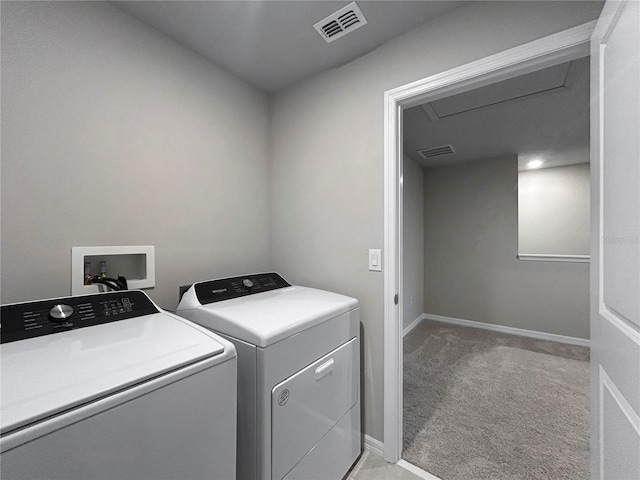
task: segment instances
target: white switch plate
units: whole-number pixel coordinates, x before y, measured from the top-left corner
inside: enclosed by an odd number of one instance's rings
[[[381,249],[369,249],[369,271],[382,271],[382,256]]]

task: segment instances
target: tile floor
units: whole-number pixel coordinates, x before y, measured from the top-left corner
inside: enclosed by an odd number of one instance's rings
[[[388,463],[380,456],[372,452],[365,450],[360,458],[345,480],[422,480],[422,477],[418,476],[403,468],[397,465]]]

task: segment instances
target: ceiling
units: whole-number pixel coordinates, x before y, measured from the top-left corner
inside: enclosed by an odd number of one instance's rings
[[[326,70],[339,67],[371,51],[391,39],[468,2],[450,1],[359,0],[358,5],[368,23],[331,43],[326,42],[314,28],[315,24],[352,2],[327,0],[268,0],[186,1],[115,1],[109,2],[268,94],[273,94]],[[546,167],[589,161],[589,60],[585,58],[408,109],[404,115],[404,152],[425,167],[519,154],[521,169],[528,159],[543,155]],[[452,144],[455,153],[426,160],[417,154],[416,150]]]
[[[404,113],[404,152],[424,167],[443,165],[514,155],[519,155],[519,168],[524,169],[528,160],[541,157],[547,167],[589,162],[589,58],[585,57],[565,64],[559,65],[408,109]],[[425,159],[418,154],[418,150],[450,145],[456,153]]]
[[[391,39],[466,2],[456,1],[379,1],[361,0],[358,4],[368,23],[331,43],[326,42],[312,26],[351,2],[347,1],[315,1],[311,0],[281,1],[272,0],[248,1],[238,0],[218,1],[114,1],[110,3],[205,57],[266,93],[272,94],[323,71],[341,66],[371,51]]]

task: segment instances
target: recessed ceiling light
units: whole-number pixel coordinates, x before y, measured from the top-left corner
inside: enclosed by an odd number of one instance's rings
[[[539,159],[533,159],[527,163],[527,167],[530,169],[537,169],[541,167],[544,163],[543,160]]]

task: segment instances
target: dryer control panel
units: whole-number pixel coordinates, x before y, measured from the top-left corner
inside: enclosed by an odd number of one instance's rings
[[[292,286],[287,282],[277,273],[262,273],[243,276],[212,280],[198,283],[194,285],[196,296],[202,305],[230,299],[287,287]]]
[[[1,306],[1,315],[0,319],[1,329],[1,343],[6,343],[96,325],[127,319],[160,312],[144,292],[133,290],[103,293],[92,295],[69,297]]]

